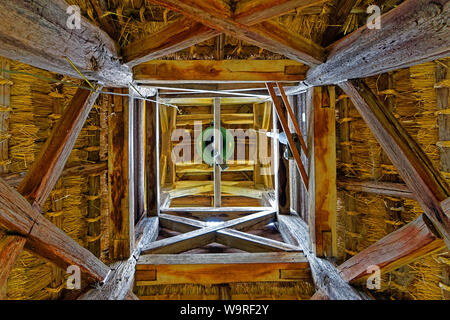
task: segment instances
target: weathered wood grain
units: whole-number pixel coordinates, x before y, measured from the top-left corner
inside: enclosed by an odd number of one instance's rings
[[[338,83],[350,79],[362,78],[434,60],[449,55],[450,49],[450,28],[448,28],[448,17],[450,9],[450,3],[446,0],[408,0],[381,16],[381,29],[369,29],[365,25],[331,46],[327,62],[310,70],[305,83],[310,86],[318,86]]]
[[[448,247],[450,244],[450,219],[444,212],[441,206],[441,202],[448,198],[450,194],[449,188],[447,183],[438,170],[436,170],[428,157],[418,144],[408,133],[394,116],[378,98],[371,91],[363,81],[348,81],[340,84],[341,87],[351,99],[356,108],[371,130],[375,137],[382,147],[429,218],[442,235]]]
[[[339,179],[337,182],[338,187],[342,188],[348,191],[361,192],[383,195],[393,197],[406,198],[411,199],[415,199],[412,193],[406,185],[401,183],[397,183],[377,181],[367,181],[352,179]]]
[[[91,109],[99,95],[100,88],[93,92],[82,89],[78,89],[60,120],[54,128],[50,137],[48,138],[39,155],[33,163],[27,174],[19,186],[17,190],[34,205],[41,208],[56,183],[62,172],[79,134],[88,116]]]

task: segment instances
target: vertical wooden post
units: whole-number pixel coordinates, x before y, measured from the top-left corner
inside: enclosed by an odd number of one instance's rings
[[[337,251],[336,232],[336,204],[337,200],[336,181],[336,152],[335,119],[335,87],[314,87],[312,110],[310,110],[309,139],[309,178],[309,224],[311,247],[318,257],[331,256],[335,255]]]
[[[220,129],[221,127],[221,102],[220,98],[214,98],[214,151],[217,153],[215,157],[214,166],[214,207],[221,207],[221,171],[220,167],[218,163],[223,163],[222,154],[223,148],[222,141],[222,137]]]
[[[146,193],[147,195],[147,214],[150,216],[158,216],[158,189],[157,185],[158,181],[157,175],[158,169],[157,159],[158,155],[157,146],[157,130],[158,126],[157,121],[157,106],[155,102],[146,102],[145,107],[145,148]],[[151,99],[154,100],[155,96]]]
[[[133,222],[129,210],[129,179],[128,156],[129,130],[128,132],[128,97],[114,96],[112,105],[109,106],[109,117],[108,122],[109,128],[108,137],[109,147],[108,169],[109,179],[108,179],[110,216],[112,245],[110,249],[110,259],[117,260],[127,259],[130,255],[133,246],[130,235],[132,231]],[[117,93],[124,93],[125,89],[113,89]]]

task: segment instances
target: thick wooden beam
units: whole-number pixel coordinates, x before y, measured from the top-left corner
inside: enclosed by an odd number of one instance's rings
[[[26,247],[35,252],[43,257],[64,268],[70,265],[76,265],[80,267],[81,272],[85,274],[92,279],[98,281],[103,281],[109,273],[110,269],[105,265],[89,251],[81,246],[34,209],[31,206],[26,199],[0,179],[0,223],[9,230],[27,238],[27,242]]]
[[[308,228],[306,224],[300,217],[293,216],[282,215],[278,217],[278,222],[279,228],[284,240],[289,243],[297,245],[301,247],[309,262],[314,283],[317,289],[322,291],[333,300],[361,300],[365,298],[345,281],[340,275],[336,267],[326,260],[316,257],[309,247],[309,241]]]
[[[4,294],[6,290],[6,286],[9,275],[14,266],[16,261],[20,254],[26,242],[26,238],[19,236],[8,235],[3,238],[3,240],[0,236],[0,296],[0,300],[5,298]]]
[[[151,1],[169,9],[180,13],[188,17],[222,33],[226,33],[239,39],[253,44],[272,52],[281,54],[289,58],[306,64],[312,66],[316,66],[324,61],[324,52],[323,48],[309,40],[284,28],[275,22],[267,21],[249,27],[231,18],[228,12],[225,12],[204,6],[203,1],[194,3],[184,0],[153,0]]]
[[[308,128],[309,162],[309,181],[308,194],[309,208],[308,221],[310,236],[311,246],[313,250],[318,257],[326,257],[335,256],[337,252],[336,213],[337,194],[336,183],[336,144],[335,121],[335,92],[332,86],[328,91],[327,87],[317,87],[313,89],[312,102],[308,107],[309,123]]]
[[[307,67],[301,63],[290,60],[223,60],[219,61],[215,60],[154,60],[136,66],[133,70],[134,79],[140,83],[186,83],[193,82],[197,83],[226,82],[255,82],[278,81],[288,82],[302,81],[305,77]]]
[[[132,293],[135,275],[136,263],[140,256],[142,247],[146,246],[156,239],[158,235],[158,218],[156,217],[142,219],[136,228],[137,239],[136,247],[132,254],[128,260],[116,262],[111,266],[112,272],[103,286],[97,289],[92,289],[78,298],[80,300],[123,300],[130,296],[130,292]]]
[[[396,183],[376,181],[364,181],[353,179],[341,179],[337,181],[337,186],[344,189],[348,191],[361,192],[383,195],[391,197],[414,199],[414,195],[412,193],[406,185],[401,183]]]
[[[157,184],[158,184],[157,169],[158,162],[157,159],[158,155],[156,143],[151,143],[157,139],[157,131],[158,127],[157,118],[157,105],[153,102],[146,102],[145,105],[145,158],[146,190],[147,214],[150,216],[157,216],[159,208]]]
[[[232,254],[212,254],[178,255],[154,254],[141,256],[136,267],[136,285],[141,286],[149,285],[182,283],[211,284],[237,282],[298,281],[310,280],[310,272],[307,261],[302,253],[234,253]]]
[[[369,270],[371,266],[378,266],[382,274],[396,269],[434,252],[445,249],[445,242],[441,239],[431,223],[426,216],[422,215],[412,222],[386,236],[374,244],[349,259],[338,267],[339,272],[342,278],[348,282],[366,278],[373,273]]]
[[[183,17],[164,28],[158,32],[153,34],[127,46],[122,52],[124,60],[130,67],[150,60],[157,59],[169,54],[182,50],[219,35],[221,33],[189,18]],[[252,25],[283,14],[297,8],[301,8],[315,3],[319,3],[324,1],[310,0],[273,0],[269,1],[242,1],[238,2],[234,14],[233,19],[245,25]]]
[[[330,84],[336,84],[349,79],[363,78],[430,61],[450,55],[450,30],[447,25],[450,8],[447,0],[408,0],[381,16],[381,29],[368,29],[367,24],[331,46],[327,62],[310,70],[305,83],[311,86],[318,86]]]
[[[429,218],[442,235],[446,243],[450,248],[450,220],[449,216],[445,214],[440,203],[450,196],[449,186],[438,170],[434,168],[429,158],[417,143],[401,125],[391,112],[388,111],[383,103],[374,95],[363,81],[348,81],[340,84],[341,87],[350,98],[364,120],[371,129],[373,134],[397,169],[399,173]]]
[[[68,4],[63,0],[42,0],[30,1],[21,0],[17,1],[1,1],[0,10],[3,14],[0,23],[0,40],[2,44],[0,48],[0,56],[19,61],[43,69],[77,78],[81,78],[77,71],[67,62],[66,57],[89,79],[100,81],[109,86],[127,86],[132,79],[131,73],[128,67],[121,65],[115,43],[108,35],[81,15],[80,29],[75,26],[71,29],[67,25],[71,16],[67,14]]]
[[[79,134],[87,118],[92,107],[97,99],[99,94],[98,90],[94,92],[82,89],[78,89],[60,120],[53,130],[51,136],[47,139],[43,148],[17,190],[34,205],[41,208],[56,183],[62,172]]]
[[[243,217],[235,219],[216,225],[211,226],[185,233],[180,235],[157,241],[146,247],[142,250],[145,254],[150,253],[178,253],[190,250],[191,249],[203,246],[212,242],[215,240],[215,232],[227,228],[234,228],[243,230],[258,223],[267,223],[274,218],[274,211],[266,211],[264,212],[260,212]]]

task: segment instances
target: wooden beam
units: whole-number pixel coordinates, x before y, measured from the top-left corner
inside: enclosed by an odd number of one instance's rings
[[[337,181],[337,186],[344,189],[348,191],[361,192],[383,195],[391,197],[414,199],[414,197],[412,193],[406,185],[402,183],[397,183],[377,181],[365,181],[353,179],[341,179]]]
[[[309,184],[308,177],[305,169],[301,160],[300,155],[289,128],[287,120],[284,114],[284,111],[282,107],[280,102],[276,96],[274,90],[274,84],[268,82],[267,86],[271,96],[277,112],[277,114],[288,141],[288,144],[295,160],[298,169],[301,175],[303,184],[307,190]]]
[[[60,176],[81,130],[88,116],[91,109],[99,95],[99,91],[92,92],[82,89],[78,89],[60,120],[54,128],[51,135],[47,140],[39,155],[35,161],[20,185],[17,190],[35,206],[41,208]]]
[[[153,2],[171,10],[178,12],[188,17],[222,33],[225,33],[244,41],[248,42],[275,53],[281,54],[289,58],[306,64],[312,66],[318,65],[324,61],[324,52],[323,48],[309,40],[283,27],[276,22],[268,21],[249,27],[239,22],[232,19],[227,12],[205,7],[202,2],[197,2],[193,3],[185,0],[152,0]]]
[[[188,83],[193,81],[197,83],[226,82],[258,82],[275,81],[292,82],[304,80],[307,67],[301,63],[290,60],[223,60],[219,61],[215,60],[154,60],[138,65],[133,69],[134,79],[140,83],[150,84],[153,83]]]
[[[235,253],[231,254],[207,254],[185,255],[172,255],[156,254],[141,256],[136,267],[136,286],[146,285],[186,283],[205,284],[211,284],[237,282],[298,281],[310,279],[310,273],[307,262],[302,253],[254,253],[250,254]]]
[[[331,44],[336,41],[336,38],[339,34],[341,30],[343,25],[346,21],[351,12],[351,11],[358,1],[356,0],[341,0],[335,6],[333,14],[330,14],[330,20],[327,27],[323,33],[322,42],[322,46],[327,46]]]
[[[9,275],[15,264],[26,242],[26,238],[19,236],[8,235],[2,238],[0,236],[0,266],[1,264],[0,273],[0,299],[5,299],[6,287],[7,282]]]
[[[0,55],[10,59],[20,61],[38,68],[77,78],[82,78],[66,59],[66,57],[89,79],[100,81],[109,86],[127,86],[132,80],[132,76],[128,67],[121,65],[115,43],[107,34],[81,15],[80,28],[68,29],[67,24],[70,15],[66,14],[69,6],[64,0],[47,0],[27,1],[21,0],[13,2],[3,0],[0,4],[0,10],[3,14],[0,23],[0,40],[2,44],[0,51]]]
[[[369,270],[371,266],[378,266],[382,274],[396,269],[404,265],[411,263],[420,258],[445,248],[445,243],[439,236],[432,224],[426,216],[422,215],[410,223],[386,236],[374,244],[349,259],[337,268],[342,278],[348,282],[366,278],[373,273]]]
[[[129,188],[128,145],[131,139],[129,135],[129,112],[128,97],[114,95],[113,102],[109,105],[108,130],[108,179],[110,218],[110,230],[111,244],[109,253],[111,258],[115,260],[120,260],[127,259],[133,250],[132,236],[132,232],[134,225],[134,216],[130,215],[129,200]],[[116,93],[125,93],[127,89],[114,89]]]
[[[157,105],[153,102],[146,102],[145,105],[145,160],[146,165],[145,170],[146,177],[147,207],[147,214],[150,216],[157,216],[159,208],[158,203],[158,190],[157,186],[158,182],[157,170],[158,154],[156,144],[152,142],[157,140],[157,132],[158,128],[157,117]]]
[[[214,169],[206,164],[183,163],[176,163],[176,171],[178,174],[183,173],[212,173]],[[227,172],[248,171],[254,171],[254,163],[249,162],[247,163],[232,163],[228,164]]]
[[[383,103],[374,95],[363,81],[348,81],[340,84],[341,87],[350,98],[364,120],[371,129],[373,134],[397,169],[399,173],[429,218],[442,235],[446,243],[450,248],[450,219],[444,212],[440,203],[450,196],[449,186],[438,170],[435,169],[428,157],[418,144],[401,125],[391,112],[388,111]]]
[[[196,122],[200,122],[203,124],[207,124],[213,122],[214,114],[187,114],[185,115],[179,115],[177,118],[177,126],[189,126],[187,125],[193,126]],[[253,124],[254,120],[254,116],[253,113],[237,113],[233,114],[224,114],[223,116],[224,120],[222,122],[225,124]]]
[[[202,42],[219,35],[220,33],[190,18],[184,17],[167,26],[158,32],[133,43],[124,48],[122,52],[124,60],[129,66],[134,66],[141,63],[152,60],[157,59],[195,45]],[[297,8],[301,8],[315,3],[319,3],[324,1],[302,0],[273,0],[269,1],[245,1],[238,3],[234,14],[233,19],[245,25],[252,25],[278,16]]]
[[[330,84],[336,84],[349,79],[363,78],[434,60],[449,55],[450,41],[450,31],[446,24],[450,9],[446,0],[408,0],[381,16],[381,29],[368,29],[367,24],[331,46],[327,62],[310,70],[305,83],[310,86],[320,86]]]
[[[315,254],[319,257],[328,257],[335,256],[337,252],[336,211],[337,196],[336,181],[336,154],[335,111],[335,94],[334,87],[329,88],[329,90],[325,87],[317,87],[313,89],[312,98],[312,103],[308,107],[309,123],[308,128],[309,162],[309,184],[308,191],[309,195],[308,199],[309,207],[308,222],[310,235],[311,247]]]
[[[216,237],[215,241],[218,243],[245,251],[250,252],[260,252],[283,251],[301,251],[301,248],[296,246],[284,243],[278,241],[232,229],[223,229],[216,232]],[[207,227],[208,223],[183,217],[173,216],[165,214],[161,214],[160,219],[161,226],[179,232],[188,232],[202,228]]]
[[[281,234],[286,242],[300,246],[309,261],[313,280],[317,290],[321,290],[332,300],[361,300],[365,298],[344,280],[343,280],[335,266],[328,261],[327,260],[316,257],[309,247],[309,241],[308,228],[306,224],[301,218],[294,216],[280,215],[278,218],[278,223]]]
[[[33,209],[26,199],[0,179],[0,223],[9,230],[27,238],[27,248],[48,259],[54,263],[64,268],[70,265],[76,265],[80,267],[81,272],[85,274],[92,279],[98,281],[103,281],[109,273],[110,269],[86,249],[82,247],[74,240],[68,236],[37,211]]]
[[[111,266],[112,272],[103,286],[97,289],[92,289],[78,298],[80,300],[123,300],[130,296],[130,292],[132,293],[135,275],[136,263],[140,256],[142,248],[157,239],[159,226],[157,217],[146,218],[145,218],[140,221],[136,228],[136,234],[138,235],[135,249],[128,260],[120,261],[115,263]]]
[[[248,215],[248,216],[227,221],[221,224],[208,227],[165,239],[160,240],[155,242],[143,249],[144,254],[153,253],[178,253],[190,250],[191,249],[203,246],[214,241],[216,231],[227,228],[234,228],[242,230],[258,223],[266,222],[267,223],[273,219],[274,215],[274,211],[266,211]]]

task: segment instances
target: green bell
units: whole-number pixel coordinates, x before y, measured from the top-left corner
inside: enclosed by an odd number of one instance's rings
[[[197,139],[196,144],[196,149],[197,153],[201,156],[203,162],[211,166],[214,164],[214,158],[215,152],[214,147],[214,127],[212,123],[212,126],[204,129]],[[223,148],[222,153],[223,162],[230,159],[233,155],[235,146],[234,137],[229,131],[222,127],[220,127]]]

